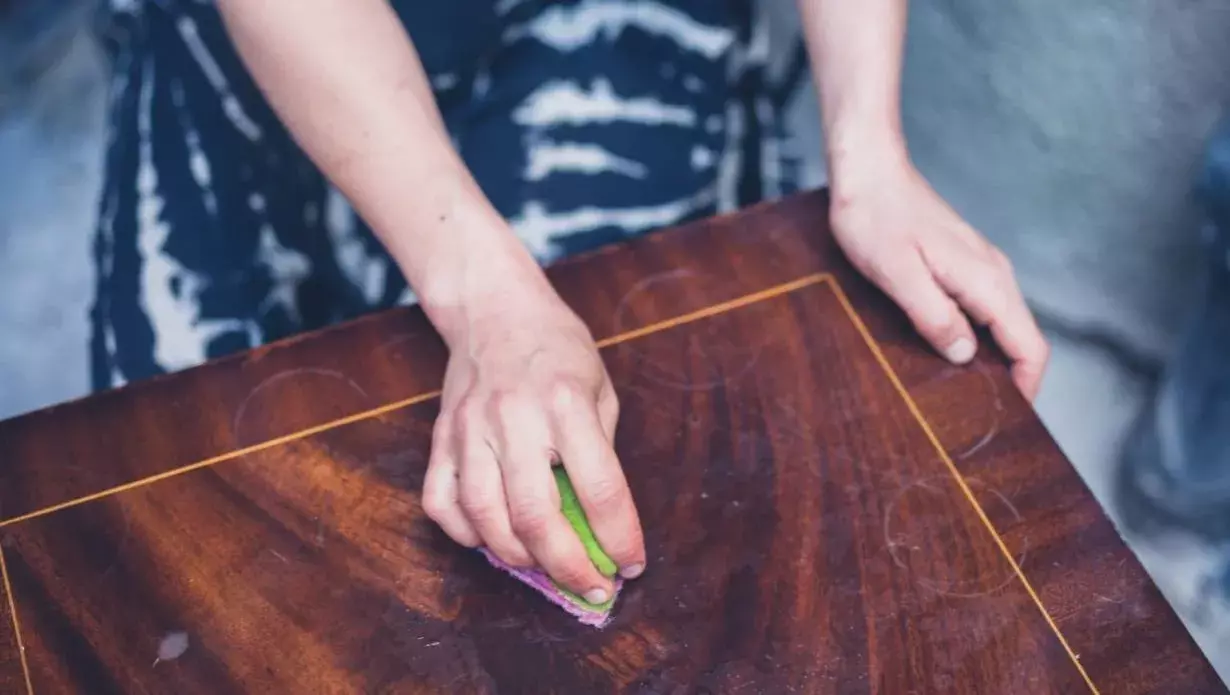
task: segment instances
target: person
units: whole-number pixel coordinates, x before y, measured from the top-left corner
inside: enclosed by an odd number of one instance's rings
[[[450,351],[422,496],[423,509],[453,539],[464,546],[486,546],[512,566],[538,565],[565,586],[597,603],[609,596],[611,582],[596,571],[560,511],[550,466],[565,465],[600,542],[626,578],[639,575],[647,564],[642,529],[612,442],[619,411],[616,395],[588,329],[549,286],[539,264],[791,189],[791,166],[772,155],[781,104],[764,72],[766,41],[751,0],[450,0],[446,2],[355,0],[111,0],[105,37],[114,65],[109,141],[95,252],[98,275],[92,356],[95,387],[109,388],[393,304],[418,301]],[[1027,397],[1037,393],[1048,348],[1020,294],[1006,258],[948,207],[910,162],[902,132],[899,97],[906,10],[905,0],[800,0],[803,32],[821,97],[834,234],[853,263],[898,303],[924,337],[955,364],[971,360],[977,348],[969,317],[986,326],[1012,362],[1012,375]]]

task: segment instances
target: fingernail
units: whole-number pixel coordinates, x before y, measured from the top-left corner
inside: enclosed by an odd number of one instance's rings
[[[634,564],[620,570],[620,575],[626,579],[634,579],[640,576],[644,570],[644,564]]]
[[[604,604],[608,599],[608,595],[606,591],[602,589],[596,588],[590,590],[584,594],[586,601],[592,604]]]
[[[964,364],[973,359],[976,351],[976,347],[973,341],[967,338],[960,338],[950,345],[945,351],[945,355],[948,360],[956,364]]]

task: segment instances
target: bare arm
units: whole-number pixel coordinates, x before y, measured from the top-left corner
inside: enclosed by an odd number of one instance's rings
[[[834,182],[850,175],[858,164],[873,157],[906,158],[905,143],[901,133],[900,104],[901,70],[907,6],[906,0],[798,0],[824,121],[829,172]]]
[[[560,455],[601,544],[627,578],[644,569],[645,550],[637,513],[611,443],[619,411],[614,389],[586,327],[555,294],[537,264],[486,199],[451,145],[422,66],[399,19],[383,0],[219,0],[228,30],[258,85],[303,148],[371,226],[417,292],[426,313],[448,344],[450,355],[422,498],[425,511],[458,543],[485,546],[514,566],[538,565],[574,591],[599,604],[610,597],[611,579],[600,575],[562,513],[550,466],[554,451]]]
[[[221,0],[218,4],[244,62],[297,141],[372,227],[418,294],[426,312],[449,343],[455,343],[467,318],[487,298],[514,289],[518,294],[550,292],[538,267],[483,195],[451,145],[422,66],[396,14],[382,0]]]
[[[898,303],[924,338],[951,362],[964,363],[973,358],[978,344],[967,315],[988,328],[1011,362],[1016,383],[1027,397],[1036,396],[1050,351],[1022,296],[1007,257],[972,228],[936,193],[911,163],[901,125],[900,87],[907,14],[907,0],[798,0],[823,114],[831,190],[831,221],[835,236],[854,265]]]

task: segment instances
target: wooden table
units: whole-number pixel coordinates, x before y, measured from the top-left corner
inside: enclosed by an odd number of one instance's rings
[[[667,232],[560,264],[549,276],[595,332],[624,406],[617,444],[646,528],[650,570],[626,589],[605,632],[583,626],[444,537],[424,516],[418,500],[446,352],[417,309],[397,310],[0,424],[0,538],[6,596],[0,607],[0,693],[600,693],[1183,693],[1226,692],[1184,629],[1010,380],[999,356],[985,349],[972,367],[955,369],[929,353],[895,308],[844,264],[826,231],[826,199],[814,194]]]

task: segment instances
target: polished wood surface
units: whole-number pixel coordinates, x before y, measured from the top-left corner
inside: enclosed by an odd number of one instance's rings
[[[616,441],[646,528],[650,562],[646,575],[626,588],[609,629],[586,628],[447,539],[427,521],[418,503],[445,350],[417,310],[397,310],[0,424],[0,549],[16,615],[0,601],[0,692],[71,693],[602,693],[1208,693],[1226,692],[1161,596],[1008,378],[999,356],[986,348],[971,368],[952,368],[928,351],[892,306],[845,265],[826,232],[824,196],[815,193],[668,232],[559,264],[550,277],[598,336],[624,408]]]

